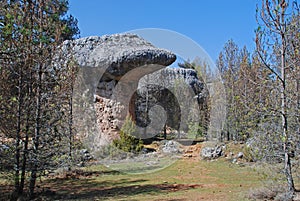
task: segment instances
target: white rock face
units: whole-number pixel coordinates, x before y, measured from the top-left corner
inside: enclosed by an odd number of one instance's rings
[[[129,71],[140,66],[147,64],[156,64],[164,66],[168,66],[174,62],[177,57],[169,51],[157,48],[147,41],[134,34],[116,34],[112,35],[105,35],[101,37],[95,36],[83,38],[72,41],[65,41],[63,45],[65,49],[69,49],[73,50],[73,55],[80,67],[93,67],[105,69],[107,74],[115,79],[126,74]]]

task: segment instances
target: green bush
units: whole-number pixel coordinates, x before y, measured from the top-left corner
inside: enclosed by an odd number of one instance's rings
[[[188,137],[191,138],[198,139],[196,138],[204,137],[203,128],[200,124],[199,126],[199,122],[191,122],[193,123],[189,123],[188,128]]]
[[[121,131],[120,134],[120,138],[113,141],[114,146],[126,152],[133,152],[135,153],[141,151],[141,150],[143,147],[142,140],[136,138]]]
[[[243,149],[244,156],[244,160],[245,158],[247,162],[255,162],[261,159],[261,157],[259,155],[259,150],[257,149],[253,149],[253,148],[249,146],[245,146]]]
[[[113,141],[113,145],[117,148],[126,152],[131,152],[136,153],[140,151],[143,147],[143,143],[141,139],[138,139],[133,136],[133,135],[136,131],[136,127],[130,116],[127,116],[123,126],[122,127],[120,133],[120,138]]]

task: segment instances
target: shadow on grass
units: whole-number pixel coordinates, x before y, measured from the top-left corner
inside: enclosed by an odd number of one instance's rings
[[[92,188],[105,188],[109,186],[113,186],[126,185],[130,184],[139,183],[147,181],[142,179],[136,180],[121,179],[119,180],[113,180],[97,181],[93,178],[88,178],[64,179],[58,178],[56,179],[47,180],[45,183],[47,182],[48,183],[43,186],[49,187],[48,186],[57,191],[63,190],[64,191],[82,190]]]
[[[101,200],[105,200],[110,198],[114,198],[116,199],[121,198],[126,198],[139,195],[142,196],[147,194],[157,195],[162,193],[173,192],[195,188],[202,187],[199,185],[167,184],[155,184],[135,185],[131,185],[141,180],[135,180],[133,181],[123,181],[115,183],[117,181],[113,181],[113,183],[110,181],[105,182],[105,184],[101,183],[103,187],[99,187],[98,183],[90,183],[90,185],[87,189],[87,186],[76,189],[70,189],[66,191],[62,191],[58,192],[54,198],[56,199],[79,200],[95,200],[93,199]],[[113,185],[119,185],[117,186],[111,186]]]
[[[145,165],[141,167],[137,166],[125,166],[127,167],[120,166],[116,166],[118,165],[111,167],[115,169],[120,169],[118,170],[125,172],[127,174],[140,174],[142,173],[156,171],[165,167],[167,165],[161,164],[154,164],[156,165],[151,165],[147,166]]]
[[[62,172],[57,174],[52,175],[48,175],[48,181],[53,181],[61,179],[63,180],[68,179],[72,179],[87,178],[96,177],[106,175],[123,175],[123,173],[115,170],[107,170],[93,171],[89,170],[75,169],[76,170]]]
[[[201,188],[204,186],[198,185],[170,184],[145,184],[149,180],[141,179],[128,178],[110,179],[104,179],[100,177],[109,174],[122,174],[117,171],[89,171],[87,172],[77,172],[76,177],[47,179],[41,186],[43,188],[48,189],[53,193],[46,196],[57,200],[105,200],[111,198],[122,198],[120,199],[127,198],[133,196],[154,195],[158,195],[162,193],[171,192],[175,192],[181,190],[187,190],[193,188]],[[39,194],[43,196],[43,193]]]

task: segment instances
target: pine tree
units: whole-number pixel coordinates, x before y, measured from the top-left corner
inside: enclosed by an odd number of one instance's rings
[[[0,71],[3,76],[0,83],[1,89],[1,113],[1,131],[5,138],[14,139],[15,146],[12,150],[14,157],[14,171],[15,191],[12,200],[22,195],[25,183],[26,172],[30,171],[29,191],[31,199],[34,195],[35,184],[40,171],[49,168],[51,160],[58,148],[57,144],[59,135],[58,129],[61,121],[60,108],[56,104],[59,97],[58,87],[62,81],[59,76],[63,69],[54,69],[52,63],[58,46],[66,39],[71,39],[79,33],[76,19],[71,16],[66,15],[68,8],[68,1],[62,0],[23,0],[15,1],[6,0],[0,2]]]

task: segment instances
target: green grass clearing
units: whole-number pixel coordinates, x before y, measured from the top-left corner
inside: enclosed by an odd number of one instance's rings
[[[170,166],[156,172],[144,174],[124,174],[101,165],[93,166],[84,169],[89,174],[84,176],[78,175],[76,177],[67,179],[59,179],[59,178],[43,181],[42,186],[56,192],[55,199],[74,200],[202,200],[248,200],[245,198],[250,188],[260,187],[261,183],[259,174],[249,167],[241,167],[238,165],[231,164],[223,160],[214,161],[212,162],[193,159],[180,159]]]

